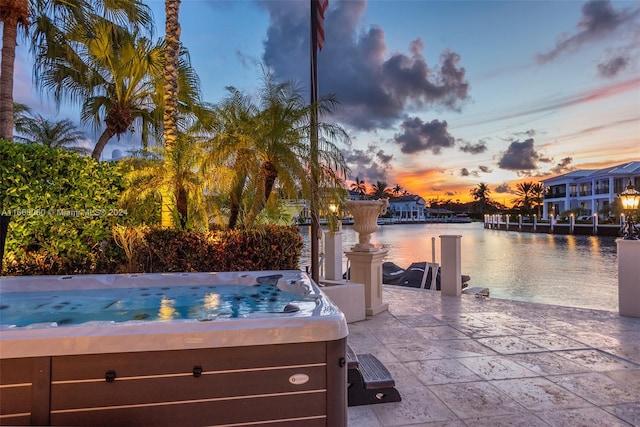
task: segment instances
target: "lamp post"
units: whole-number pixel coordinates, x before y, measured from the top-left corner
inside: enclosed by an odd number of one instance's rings
[[[624,224],[621,229],[621,235],[624,240],[638,240],[639,234],[637,227],[633,220],[633,215],[637,210],[640,203],[640,193],[635,189],[630,180],[625,191],[621,192],[619,195],[622,205],[623,211],[626,215]]]

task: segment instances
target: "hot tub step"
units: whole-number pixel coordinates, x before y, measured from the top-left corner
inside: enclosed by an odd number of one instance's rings
[[[348,379],[348,406],[354,406],[402,401],[400,395],[395,386],[395,382],[387,368],[374,356],[370,354],[357,354],[348,346],[347,353]]]

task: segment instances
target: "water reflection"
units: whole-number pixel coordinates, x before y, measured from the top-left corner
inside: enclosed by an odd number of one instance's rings
[[[386,259],[406,268],[411,262],[432,260],[432,239],[435,238],[435,260],[440,263],[440,235],[461,235],[462,272],[471,276],[470,286],[485,286],[490,288],[492,297],[597,309],[617,310],[617,258],[615,238],[606,237],[540,234],[485,230],[480,223],[467,224],[425,224],[383,225],[372,237],[372,243],[390,250]],[[357,235],[350,226],[343,229],[343,250],[349,250],[357,241]],[[301,266],[309,265],[308,227],[300,229],[305,243]],[[346,257],[342,265],[346,269]]]

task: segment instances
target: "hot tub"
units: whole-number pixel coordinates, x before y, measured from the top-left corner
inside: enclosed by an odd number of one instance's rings
[[[345,355],[347,328],[344,316],[320,291],[305,273],[298,271],[257,272],[13,277],[0,279],[0,424],[23,425],[113,425],[306,426],[346,426],[346,378]],[[204,308],[177,306],[175,302],[190,293],[206,302]],[[155,311],[142,298],[139,309],[128,304],[140,296],[157,297],[162,301]],[[237,287],[235,296],[217,294],[216,287]],[[13,314],[13,310],[25,313],[26,321]],[[105,303],[105,290],[116,295]],[[260,312],[250,308],[260,300]],[[105,310],[116,316],[111,319],[104,316]],[[286,295],[283,301],[277,301],[276,294]]]

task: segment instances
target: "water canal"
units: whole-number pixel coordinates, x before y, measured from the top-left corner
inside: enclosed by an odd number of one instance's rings
[[[440,235],[461,235],[462,273],[471,276],[470,286],[489,287],[492,298],[497,298],[567,306],[618,311],[617,278],[617,249],[614,237],[573,235],[558,235],[485,229],[482,223],[465,224],[404,224],[382,225],[372,237],[372,243],[390,250],[385,261],[391,261],[405,268],[413,262],[432,260],[432,238],[435,238],[435,249],[436,262],[440,263]],[[349,250],[357,241],[357,233],[349,225],[343,228],[343,250]],[[301,233],[305,242],[301,266],[309,265],[309,227],[302,227]]]

